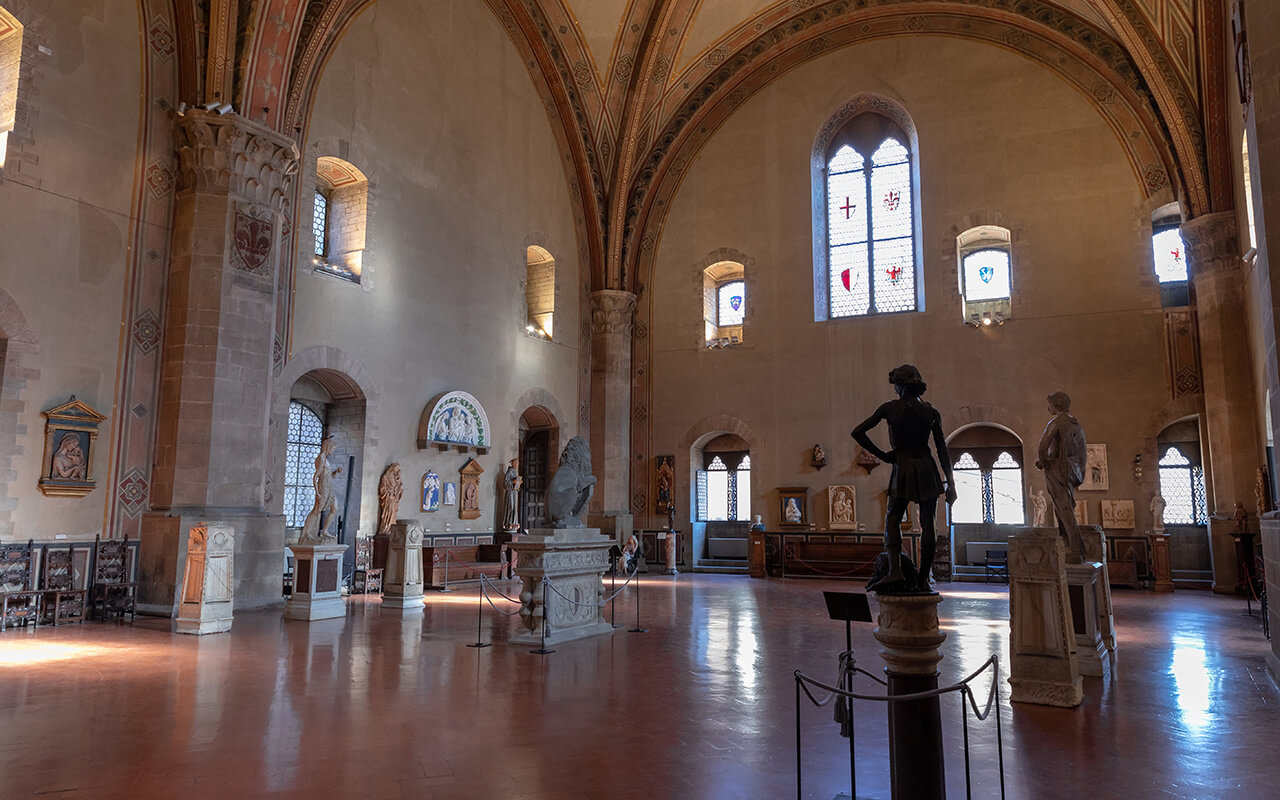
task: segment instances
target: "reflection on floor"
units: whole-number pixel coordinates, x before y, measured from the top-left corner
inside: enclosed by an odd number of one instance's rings
[[[280,612],[238,613],[232,634],[199,638],[174,636],[156,619],[7,632],[0,639],[0,795],[7,798],[415,798],[598,798],[647,800],[794,797],[794,668],[831,679],[844,626],[827,620],[820,590],[856,588],[849,583],[683,575],[642,578],[644,635],[625,631],[634,621],[633,598],[619,598],[615,636],[566,644],[545,658],[504,642],[518,623],[484,609],[483,635],[494,647],[466,649],[476,634],[476,590],[429,595],[426,612],[410,619],[382,611],[376,599],[352,598],[346,618],[309,624],[282,620]],[[1257,798],[1277,796],[1272,740],[1280,726],[1280,695],[1264,670],[1265,641],[1240,600],[1183,591],[1171,596],[1118,590],[1115,599],[1120,655],[1112,684],[1086,678],[1086,704],[1074,711],[1003,706],[1009,797],[1043,800],[1058,798]],[[945,682],[956,678],[1007,646],[1007,595],[1002,586],[944,585]],[[836,736],[829,709],[804,711],[805,796],[825,799],[848,789],[847,744]],[[887,799],[886,742],[882,707],[858,703],[859,795]],[[973,725],[975,797],[996,797],[993,725]],[[944,704],[950,794],[964,797],[958,700]],[[881,669],[870,625],[860,625],[853,641],[863,667]]]

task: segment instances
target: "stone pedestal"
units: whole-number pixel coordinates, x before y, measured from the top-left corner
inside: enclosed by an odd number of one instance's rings
[[[1106,539],[1105,533],[1102,527],[1097,525],[1082,525],[1080,530],[1088,561],[1101,563],[1102,576],[1098,584],[1097,610],[1098,625],[1103,642],[1108,652],[1116,652],[1116,640],[1114,622],[1114,610],[1110,585]]]
[[[509,546],[517,555],[516,575],[521,579],[522,630],[510,639],[513,643],[536,644],[542,642],[544,623],[547,644],[558,644],[595,635],[612,635],[614,628],[604,619],[602,603],[604,595],[603,573],[609,569],[608,551],[613,542],[596,528],[535,529]],[[543,577],[551,580],[558,594],[550,588],[545,589],[545,607]]]
[[[1075,638],[1078,668],[1081,675],[1102,678],[1109,670],[1109,655],[1102,631],[1102,620],[1106,618],[1105,605],[1106,578],[1102,563],[1096,561],[1077,564],[1067,564],[1065,568],[1071,615],[1072,628]]]
[[[234,571],[235,532],[233,527],[223,522],[210,522],[193,525],[188,534],[186,561],[178,615],[172,627],[175,633],[201,635],[229,631],[232,625],[234,596]]]
[[[422,551],[423,534],[421,529],[405,520],[401,520],[390,526],[388,557],[383,579],[383,592],[381,603],[384,608],[401,610],[407,613],[421,609],[424,605]]]
[[[341,596],[341,573],[342,559],[347,546],[342,544],[323,545],[293,545],[289,548],[295,556],[294,590],[286,608],[285,618],[311,621],[345,616],[346,608]]]
[[[1020,528],[1021,532],[1009,537],[1010,611],[1010,671],[1011,697],[1012,701],[1073,708],[1082,702],[1083,696],[1067,583],[1064,545],[1055,528]]]
[[[879,609],[877,626],[872,633],[882,646],[880,653],[885,661],[889,695],[913,694],[938,688],[938,664],[943,657],[938,649],[947,637],[940,631],[937,608],[943,597],[935,593],[905,595],[877,594]],[[887,704],[891,778],[891,795],[894,800],[943,800],[945,796],[945,774],[939,697]]]
[[[1153,590],[1158,593],[1173,592],[1175,588],[1172,578],[1169,551],[1169,535],[1162,530],[1148,532],[1152,551],[1152,558],[1151,565],[1154,576]]]

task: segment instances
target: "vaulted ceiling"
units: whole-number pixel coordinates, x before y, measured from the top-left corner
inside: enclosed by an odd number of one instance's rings
[[[521,54],[545,103],[563,153],[578,225],[580,259],[590,268],[593,287],[641,291],[665,213],[685,168],[717,127],[751,95],[790,68],[844,45],[889,36],[944,35],[980,40],[1016,52],[1056,73],[1090,99],[1127,149],[1135,174],[1150,195],[1174,193],[1192,216],[1231,207],[1230,173],[1226,163],[1224,32],[1227,0],[486,0]],[[377,0],[175,0],[181,91],[186,102],[230,101],[242,114],[305,141],[311,101],[327,56],[352,19]]]

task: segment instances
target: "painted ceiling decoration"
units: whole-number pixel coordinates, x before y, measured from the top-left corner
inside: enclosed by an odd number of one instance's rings
[[[987,42],[1016,52],[1059,75],[1089,99],[1125,147],[1136,176],[1149,195],[1172,192],[1194,217],[1231,205],[1221,107],[1226,89],[1223,66],[1225,9],[1204,0],[485,0],[520,54],[545,105],[558,144],[575,213],[580,260],[589,271],[592,287],[642,291],[666,212],[688,164],[735,109],[786,71],[837,48],[878,38],[907,35],[952,36]],[[180,98],[189,104],[230,101],[239,113],[305,143],[312,104],[326,61],[352,21],[377,0],[174,0]]]

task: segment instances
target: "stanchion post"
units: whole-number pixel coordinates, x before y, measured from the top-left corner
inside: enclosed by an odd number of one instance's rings
[[[641,633],[647,632],[647,629],[641,627],[640,620],[640,584],[637,580],[635,593],[636,599],[636,627],[627,631]],[[635,575],[633,574],[632,578],[634,579]]]
[[[483,648],[491,646],[491,643],[486,643],[481,641],[482,631],[482,625],[483,605],[485,598],[485,588],[483,576],[480,583],[480,590],[478,601],[477,626],[477,639],[475,643],[466,645],[469,647],[476,648]]]
[[[448,573],[450,550],[446,546],[445,551],[444,580],[441,592],[449,592],[448,579]]]
[[[795,679],[795,719],[796,725],[795,729],[796,735],[796,780],[797,800],[802,800],[802,773],[801,750],[801,678],[796,674]]]
[[[616,570],[617,568],[616,563],[611,571],[611,585],[610,589],[611,597],[611,617],[610,621],[611,627],[616,628]]]
[[[554,650],[546,648],[546,633],[549,619],[547,587],[548,579],[544,576],[542,580],[542,591],[543,595],[541,628],[541,635],[542,639],[540,648],[532,651],[533,654],[544,655],[556,652]]]

